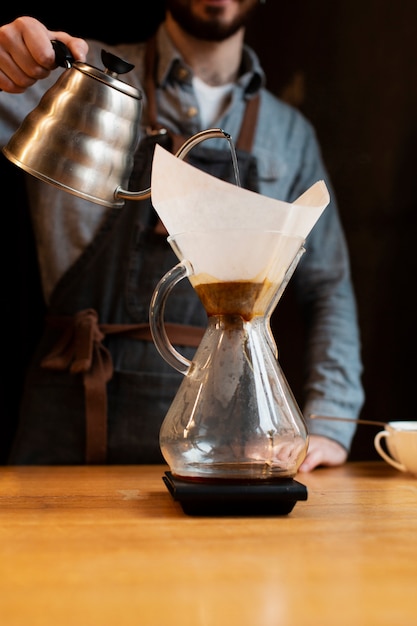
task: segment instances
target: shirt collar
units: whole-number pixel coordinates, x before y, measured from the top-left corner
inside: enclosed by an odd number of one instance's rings
[[[159,62],[156,73],[156,79],[158,84],[164,86],[171,79],[175,79],[178,74],[179,69],[183,70],[186,69],[189,73],[191,82],[191,72],[190,67],[186,66],[179,52],[173,44],[167,32],[164,24],[160,24],[156,37]],[[246,95],[250,96],[258,92],[265,84],[265,75],[258,57],[252,48],[245,44],[243,48],[241,67],[241,72],[237,83],[242,87]]]

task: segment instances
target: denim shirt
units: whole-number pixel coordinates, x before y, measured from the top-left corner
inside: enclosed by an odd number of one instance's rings
[[[260,91],[261,101],[253,148],[257,163],[260,194],[289,202],[293,201],[315,182],[324,179],[330,192],[331,201],[306,240],[306,250],[292,279],[308,334],[304,368],[307,374],[304,385],[305,402],[302,408],[310,433],[333,438],[349,450],[355,430],[355,425],[347,422],[309,420],[310,414],[357,418],[363,404],[361,349],[354,292],[351,280],[348,251],[334,195],[313,128],[300,112],[281,101],[265,88],[265,78],[255,52],[245,45],[240,76],[234,87],[229,106],[216,124],[234,138],[238,136],[247,98]],[[33,190],[31,197],[31,210],[38,238],[49,229],[48,249],[41,265],[55,267],[54,262],[50,260],[55,237],[58,255],[62,255],[62,233],[79,229],[77,244],[80,248],[91,239],[104,217],[102,208],[59,191],[32,178],[28,178],[29,189]],[[173,132],[188,137],[202,130],[198,112],[198,104],[192,86],[192,73],[170,41],[162,25],[157,34],[159,62],[156,75],[157,89],[158,121]],[[4,145],[25,115],[35,107],[40,97],[57,79],[59,68],[46,79],[37,83],[23,95],[0,93],[0,145]],[[105,46],[111,52],[134,64],[136,68],[123,79],[143,91],[145,43]],[[102,42],[90,41],[88,64],[102,68],[101,56]],[[66,263],[70,267],[79,252],[69,251]],[[144,94],[143,133],[147,125],[146,93]],[[224,149],[223,139],[213,139],[211,146]]]

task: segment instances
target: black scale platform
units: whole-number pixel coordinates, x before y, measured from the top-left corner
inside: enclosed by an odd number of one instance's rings
[[[293,478],[285,478],[274,481],[256,482],[238,482],[212,483],[182,480],[173,475],[168,470],[162,478],[174,500],[180,503],[184,512],[189,515],[212,516],[273,516],[290,514],[298,500],[307,500],[307,488]]]

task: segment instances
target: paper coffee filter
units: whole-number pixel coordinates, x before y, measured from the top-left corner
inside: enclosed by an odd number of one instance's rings
[[[244,280],[262,283],[266,280],[275,284],[280,284],[289,266],[302,245],[303,241],[300,237],[288,237],[278,232],[266,230],[232,229],[234,230],[215,230],[200,231],[197,235],[194,231],[180,233],[168,239],[179,260],[186,259],[192,263],[193,275],[190,279],[193,285],[212,282]]]
[[[153,160],[151,182],[151,199],[155,209],[170,235],[184,232],[217,229],[232,230],[237,229],[277,230],[288,235],[305,239],[330,201],[329,194],[324,181],[318,181],[293,203],[289,203],[264,196],[219,179],[206,173],[178,158],[160,146],[156,145]]]

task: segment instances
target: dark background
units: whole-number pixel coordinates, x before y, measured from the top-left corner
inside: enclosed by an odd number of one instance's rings
[[[362,335],[366,401],[361,417],[370,420],[416,419],[414,392],[416,333],[414,322],[416,261],[414,238],[417,232],[416,213],[417,86],[417,49],[416,45],[417,5],[413,0],[299,0],[268,0],[260,8],[247,33],[247,41],[256,49],[267,73],[269,89],[300,108],[315,126],[336,193],[349,245]],[[88,17],[76,5],[66,10],[43,8],[46,2],[38,2],[35,12],[28,3],[18,1],[12,10],[0,9],[0,23],[6,23],[18,15],[29,14],[38,17],[51,29],[67,30],[75,35],[100,39],[111,43],[144,39],[153,32],[163,16],[163,0],[146,3],[146,12],[133,19],[126,13],[116,17],[101,11]],[[273,317],[283,368],[294,391],[298,395],[301,334],[295,325],[289,288]],[[377,426],[358,426],[350,459],[376,459],[372,442]],[[13,381],[13,368],[19,368],[19,355],[12,333],[25,333],[25,329],[9,328],[6,319],[5,342],[6,365]],[[19,200],[20,187],[14,187],[13,172],[8,172],[2,183],[9,195],[2,193],[5,209]],[[14,281],[13,274],[7,267],[3,285],[3,312],[9,310]],[[30,279],[26,279],[28,294],[32,287]]]

